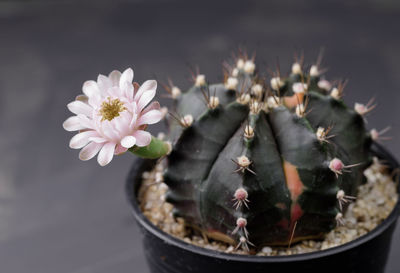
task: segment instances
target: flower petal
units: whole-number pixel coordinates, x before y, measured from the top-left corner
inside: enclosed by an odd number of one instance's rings
[[[102,147],[98,155],[97,160],[99,164],[99,165],[104,166],[108,164],[112,159],[114,154],[116,144],[111,142],[108,142]]]
[[[85,127],[83,128],[95,129],[95,126],[93,121],[86,116],[82,114],[78,114],[77,116],[79,121],[81,125]]]
[[[157,110],[151,110],[141,116],[138,120],[136,125],[139,126],[145,124],[153,124],[158,122],[162,119],[163,115],[162,115],[161,111]]]
[[[100,91],[96,82],[92,80],[90,80],[83,83],[82,90],[85,95],[89,97],[95,94],[99,94],[100,92]]]
[[[124,85],[123,89],[122,89],[125,95],[129,100],[133,100],[134,88],[132,84],[133,83],[129,83],[127,81]]]
[[[89,97],[88,101],[89,105],[93,107],[94,108],[98,108],[100,106],[101,102],[102,99],[100,94],[96,93],[95,93]]]
[[[131,119],[129,125],[130,128],[134,128],[137,121],[137,117],[138,117],[136,113],[134,114],[133,114]]]
[[[147,80],[140,86],[135,95],[134,101],[138,101],[145,92],[154,90],[155,91],[157,87],[157,82],[154,80]]]
[[[114,118],[112,122],[114,126],[115,130],[117,130],[120,136],[121,135],[128,135],[130,129],[129,125],[131,120],[131,114],[126,111],[125,111],[121,113],[119,117]]]
[[[137,111],[137,106],[136,102],[132,101],[134,102],[130,102],[122,101],[124,102],[124,106],[127,108],[127,112],[132,113],[136,113]]]
[[[117,70],[112,71],[109,75],[110,76],[108,76],[111,81],[113,86],[117,86],[119,85],[119,81],[121,76],[121,72]]]
[[[89,140],[90,141],[97,143],[103,143],[107,141],[107,139],[100,137],[90,137]]]
[[[151,134],[145,131],[141,130],[138,130],[134,132],[133,135],[136,139],[136,145],[140,147],[146,146],[150,144],[151,140]]]
[[[136,142],[136,138],[132,136],[125,136],[121,141],[121,145],[126,148],[130,148],[134,146]]]
[[[89,138],[92,137],[97,136],[97,132],[92,130],[91,131],[87,131],[83,132],[77,134],[71,139],[69,144],[70,148],[75,149],[79,149],[85,146],[90,142]]]
[[[133,70],[131,68],[127,68],[122,74],[120,78],[119,85],[120,88],[123,89],[126,82],[131,83],[132,83],[134,75]]]
[[[80,122],[78,117],[77,116],[74,116],[70,117],[66,120],[65,120],[63,124],[63,128],[68,131],[75,131],[85,129],[85,125],[84,127]]]
[[[128,149],[124,147],[123,147],[119,144],[117,144],[115,150],[114,154],[117,155],[119,155],[126,152]]]
[[[73,101],[67,105],[68,109],[73,113],[78,115],[79,114],[83,114],[89,117],[92,115],[93,109],[89,105],[84,103],[81,101]]]
[[[102,132],[105,137],[109,140],[117,142],[120,138],[119,132],[114,128],[110,121],[106,120],[102,122]]]
[[[94,157],[99,151],[103,146],[103,144],[95,143],[96,142],[91,142],[82,149],[79,154],[79,158],[84,161],[88,160]]]
[[[156,92],[155,88],[154,90],[149,90],[143,93],[143,94],[140,98],[138,102],[138,110],[141,111],[154,97],[156,93]]]
[[[112,97],[114,97],[119,98],[123,96],[122,90],[118,87],[114,86],[112,87],[107,90],[107,94],[111,96]]]
[[[147,107],[142,111],[142,114],[146,113],[151,110],[160,110],[161,107],[160,106],[159,102],[155,101],[153,102]]]
[[[99,74],[97,79],[97,83],[99,88],[102,92],[104,95],[108,89],[112,87],[112,83],[110,79],[107,77],[101,74]]]
[[[76,96],[75,100],[81,101],[87,104],[88,103],[88,99],[90,99],[85,95],[81,95],[83,94]]]

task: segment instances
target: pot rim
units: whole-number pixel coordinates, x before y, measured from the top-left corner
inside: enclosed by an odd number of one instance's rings
[[[163,231],[154,225],[145,217],[140,208],[136,195],[140,184],[137,180],[141,180],[141,174],[144,170],[140,167],[136,167],[129,175],[127,180],[126,189],[129,201],[133,208],[133,214],[136,219],[146,230],[162,240],[166,243],[196,254],[229,261],[257,263],[274,263],[307,261],[308,260],[322,258],[328,256],[337,254],[357,247],[373,239],[382,233],[395,222],[400,214],[400,197],[390,215],[380,224],[376,228],[354,240],[344,244],[323,250],[300,254],[276,256],[262,256],[226,253],[201,247],[188,243],[169,234]],[[378,144],[374,143],[374,152],[379,158],[383,158],[389,162],[390,168],[399,168],[399,163],[388,151]],[[135,161],[136,166],[143,166],[147,161],[140,158]],[[399,192],[400,184],[396,190]]]

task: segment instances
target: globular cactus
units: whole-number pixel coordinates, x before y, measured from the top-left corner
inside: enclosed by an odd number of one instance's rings
[[[293,65],[290,75],[284,78],[278,70],[272,79],[266,81],[257,75],[254,60],[242,55],[236,59],[234,67],[227,67],[223,84],[209,84],[203,74],[194,75],[194,86],[184,93],[172,85],[167,89],[175,100],[175,106],[170,123],[170,137],[173,142],[173,149],[169,155],[164,180],[169,187],[166,200],[174,205],[174,215],[185,219],[186,224],[200,230],[210,237],[248,250],[250,246],[261,247],[267,245],[288,245],[300,240],[321,238],[342,221],[344,211],[357,193],[357,188],[363,181],[363,171],[370,163],[370,145],[377,132],[373,134],[366,131],[364,118],[374,106],[357,104],[354,109],[347,107],[342,100],[343,84],[333,88],[330,83],[320,77],[319,64],[312,65],[308,72],[304,71],[300,60]]]

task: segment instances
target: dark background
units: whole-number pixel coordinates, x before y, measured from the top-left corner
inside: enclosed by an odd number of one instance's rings
[[[353,106],[355,101],[366,102],[375,95],[379,106],[368,118],[368,126],[380,129],[390,125],[394,128],[389,134],[395,139],[385,144],[394,154],[400,157],[400,120],[400,84],[399,80],[400,68],[400,1],[276,1],[202,1],[197,2],[157,1],[76,1],[0,1],[0,245],[0,271],[6,273],[109,273],[130,272],[147,273],[138,227],[134,222],[124,191],[124,180],[134,157],[128,154],[116,157],[108,167],[101,168],[94,159],[86,163],[78,160],[78,152],[68,148],[68,143],[73,134],[63,131],[61,124],[70,114],[65,106],[81,91],[82,82],[96,78],[98,73],[108,74],[113,69],[123,70],[131,65],[135,71],[135,79],[140,82],[153,77],[163,81],[169,76],[182,88],[188,88],[188,65],[198,65],[211,81],[221,79],[221,62],[241,45],[257,53],[259,66],[263,73],[279,57],[282,70],[288,71],[293,60],[293,53],[303,50],[309,63],[315,60],[321,46],[326,47],[323,65],[329,68],[328,79],[349,78],[349,82],[346,92],[346,101]],[[395,234],[387,272],[394,273],[400,270],[400,228]],[[158,96],[164,104],[168,102],[160,97],[163,89],[159,88]],[[153,126],[153,133],[161,129]]]

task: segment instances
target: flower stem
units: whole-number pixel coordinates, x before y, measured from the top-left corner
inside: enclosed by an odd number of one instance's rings
[[[129,149],[129,151],[138,156],[143,158],[156,159],[166,155],[170,152],[171,147],[170,143],[161,140],[155,137],[152,137],[151,143],[147,146],[143,147],[139,147],[135,146]]]

